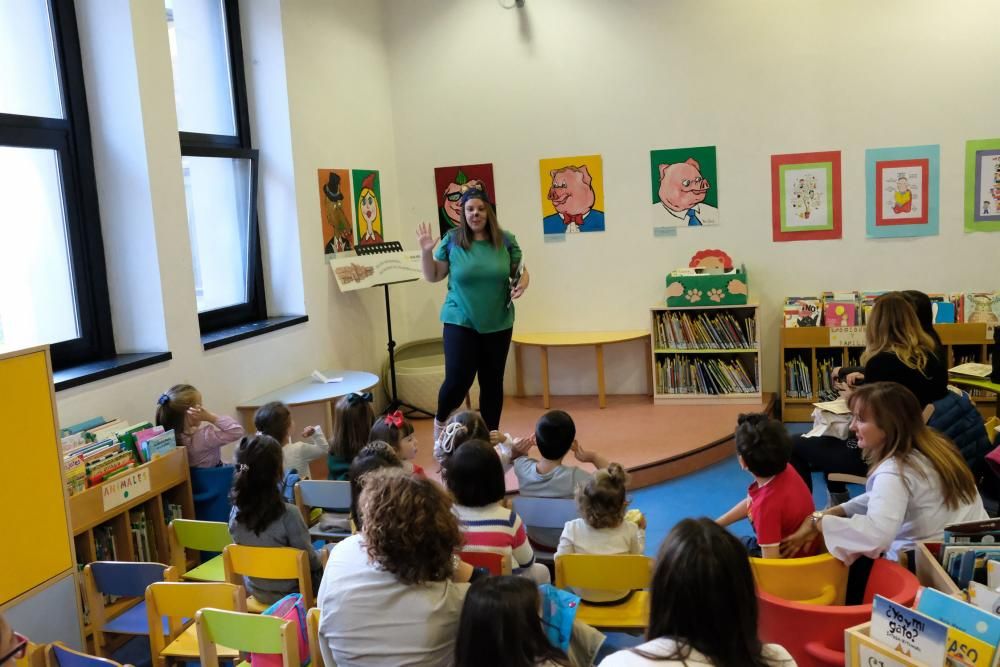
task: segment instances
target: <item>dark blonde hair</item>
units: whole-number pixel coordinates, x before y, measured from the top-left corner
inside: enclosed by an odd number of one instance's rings
[[[848,397],[848,405],[854,414],[872,422],[885,433],[885,443],[876,451],[865,450],[865,458],[872,469],[887,458],[895,458],[900,469],[907,468],[923,474],[914,464],[913,457],[915,451],[925,457],[939,478],[945,507],[952,510],[974,501],[978,495],[974,478],[968,466],[952,442],[925,424],[921,407],[914,394],[903,385],[893,382],[877,382],[859,387]]]
[[[335,405],[333,433],[330,442],[330,448],[329,453],[349,463],[353,460],[368,441],[369,432],[374,421],[374,415],[371,405],[370,394],[363,394],[351,393],[339,399]]]
[[[623,522],[628,504],[626,496],[627,475],[623,467],[617,463],[611,463],[607,469],[598,470],[586,484],[578,487],[576,493],[576,499],[581,515],[589,526],[596,529],[616,527]]]
[[[444,581],[453,574],[452,558],[462,542],[462,535],[448,495],[434,482],[388,470],[375,470],[364,476],[364,486],[360,498],[360,512],[363,523],[362,533],[369,558],[406,584]]]
[[[193,385],[183,383],[174,385],[159,397],[155,414],[155,425],[163,426],[165,430],[173,430],[178,436],[185,431],[185,419],[188,409],[196,405],[199,393]]]
[[[867,346],[861,356],[861,361],[864,365],[873,357],[882,352],[891,352],[906,366],[924,372],[929,359],[935,354],[935,342],[921,326],[913,305],[901,292],[889,292],[877,298],[868,319],[865,332]]]

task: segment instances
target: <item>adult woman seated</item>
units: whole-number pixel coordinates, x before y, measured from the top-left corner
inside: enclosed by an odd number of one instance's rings
[[[857,438],[858,446],[870,468],[865,493],[840,505],[813,514],[781,544],[782,556],[792,557],[820,533],[829,552],[847,565],[852,565],[848,585],[848,603],[861,597],[873,559],[883,556],[896,561],[918,541],[941,539],[945,525],[988,518],[970,470],[953,444],[939,433],[925,425],[920,404],[913,393],[898,383],[878,382],[860,387],[847,399],[852,412],[851,429]]]
[[[916,397],[921,409],[948,394],[946,366],[935,352],[937,344],[921,327],[914,308],[908,299],[900,292],[890,292],[878,297],[868,318],[865,333],[867,345],[861,357],[864,371],[850,373],[844,378],[846,394],[862,383],[895,382],[907,387]],[[797,435],[793,440],[792,463],[810,489],[812,488],[812,471],[817,470],[827,474],[835,472],[864,476],[868,468],[859,449],[852,442],[831,436],[806,437]],[[844,482],[832,482],[827,480],[831,506],[845,502],[849,497]]]
[[[450,663],[467,586],[452,579],[468,579],[472,568],[453,556],[461,543],[461,534],[447,495],[437,484],[426,479],[411,477],[396,468],[367,473],[360,499],[363,532],[346,539],[332,549],[318,594],[321,640],[326,642],[337,665],[434,665]]]
[[[682,520],[672,529],[661,546],[652,579],[649,623],[646,634],[647,642],[634,648],[613,653],[600,664],[605,667],[660,666],[722,666],[761,667],[794,666],[795,662],[783,647],[773,644],[762,644],[757,636],[758,608],[753,577],[744,545],[724,528],[706,518]]]

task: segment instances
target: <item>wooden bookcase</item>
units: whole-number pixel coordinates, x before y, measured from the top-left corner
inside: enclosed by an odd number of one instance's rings
[[[132,538],[130,513],[141,508],[145,512],[152,562],[171,563],[167,533],[165,503],[180,505],[184,518],[195,518],[186,448],[179,448],[144,465],[131,469],[127,474],[69,497],[70,522],[72,527],[78,568],[97,559],[97,534],[110,529],[117,561],[140,561]],[[104,509],[104,496],[120,480],[135,475],[148,475],[149,488],[125,498],[121,504]],[[107,607],[107,616],[112,618],[139,601],[122,600]],[[190,549],[186,556],[189,563],[193,563],[197,556]],[[91,630],[88,624],[84,624],[84,633],[89,638]]]
[[[831,346],[830,327],[780,328],[780,351],[779,355],[782,419],[786,422],[812,422],[813,403],[818,401],[819,365],[823,360],[832,360],[834,366],[856,365],[864,346]],[[949,369],[966,358],[985,364],[993,341],[987,339],[987,329],[985,323],[935,324],[947,354],[946,364]],[[800,357],[810,370],[812,395],[808,397],[789,397],[786,373],[786,362]],[[973,391],[972,395],[980,412],[986,417],[995,414],[996,396],[990,392]]]
[[[758,304],[750,304],[689,307],[651,307],[651,323],[652,369],[654,403],[660,405],[697,404],[759,404],[762,399],[760,375],[760,358]],[[724,311],[740,322],[751,319],[754,323],[755,338],[750,347],[737,349],[716,347],[692,349],[688,348],[666,347],[666,342],[660,339],[658,332],[658,323],[670,313],[697,315],[703,313],[710,317]],[[719,394],[691,393],[669,393],[662,384],[659,364],[669,357],[683,358],[720,359],[728,362],[738,360],[755,386],[754,392]]]

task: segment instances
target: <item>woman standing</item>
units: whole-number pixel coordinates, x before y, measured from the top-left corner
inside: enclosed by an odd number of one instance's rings
[[[878,297],[869,316],[865,331],[866,347],[861,357],[864,367],[862,372],[852,372],[843,377],[835,377],[849,393],[862,383],[885,382],[897,382],[911,391],[919,402],[921,409],[945,396],[947,392],[947,372],[944,362],[937,357],[935,341],[924,331],[909,300],[900,292],[890,292]],[[818,470],[827,473],[836,472],[864,476],[868,468],[857,445],[833,436],[804,437],[798,435],[793,441],[791,462],[811,490],[812,486],[811,471]],[[845,484],[827,481],[827,486],[830,497],[830,505],[838,505],[849,498]]]
[[[445,379],[440,389],[434,428],[435,441],[450,414],[459,407],[478,372],[480,391],[480,411],[490,430],[498,429],[502,410],[504,369],[512,335],[514,309],[511,300],[520,297],[528,286],[529,276],[522,266],[522,254],[514,235],[501,229],[484,192],[479,189],[469,189],[461,196],[461,223],[436,243],[427,222],[418,226],[417,237],[422,253],[423,276],[430,282],[437,282],[448,276],[448,290],[440,315],[444,325]],[[510,283],[521,270],[517,284]]]

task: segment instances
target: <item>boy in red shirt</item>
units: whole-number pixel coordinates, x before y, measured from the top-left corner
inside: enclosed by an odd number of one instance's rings
[[[790,465],[791,441],[783,424],[763,414],[740,414],[735,434],[736,449],[741,467],[750,472],[755,478],[748,488],[748,496],[717,520],[720,525],[726,526],[748,517],[757,535],[743,539],[752,557],[780,558],[779,546],[782,539],[796,531],[814,510],[813,496],[794,468]],[[816,555],[819,545],[815,542],[798,556]]]

